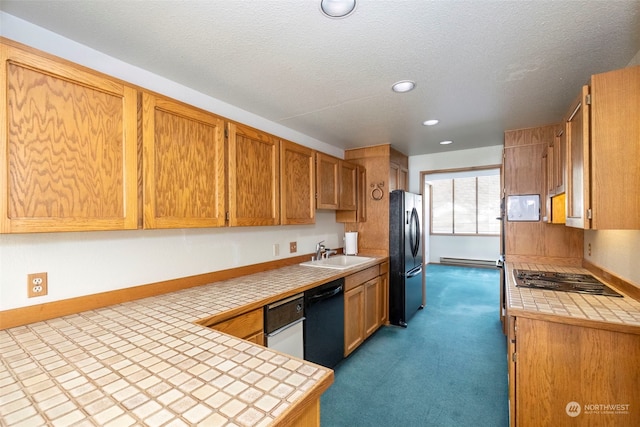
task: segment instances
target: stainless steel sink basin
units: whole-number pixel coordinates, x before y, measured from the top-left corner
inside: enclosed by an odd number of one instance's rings
[[[345,269],[353,267],[373,260],[375,259],[371,257],[357,256],[336,255],[328,258],[314,261],[310,261],[299,264],[303,266],[337,269]]]

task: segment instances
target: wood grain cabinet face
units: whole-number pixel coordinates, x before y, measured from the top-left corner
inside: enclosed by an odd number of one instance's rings
[[[589,86],[583,86],[580,94],[572,104],[566,121],[567,147],[567,172],[566,223],[569,227],[590,228],[587,211],[588,207],[589,193],[589,106],[586,102],[589,91]]]
[[[367,192],[366,169],[362,166],[357,165],[357,196],[356,210],[336,210],[336,222],[347,223],[352,223],[365,222],[367,218],[367,198],[368,190]]]
[[[398,164],[392,162],[390,165],[389,190],[389,192],[393,191],[398,189],[408,191],[408,169]]]
[[[264,319],[263,308],[259,308],[236,316],[230,319],[208,326],[211,328],[260,345],[264,345]]]
[[[225,225],[224,138],[224,121],[217,116],[160,96],[143,93],[144,210],[144,228],[155,228],[219,227]]]
[[[0,109],[0,162],[4,171],[0,177],[0,233],[12,233],[134,229],[137,225],[137,93],[135,89],[106,76],[30,49],[24,49],[2,42],[0,46],[2,99],[6,108]]]
[[[358,170],[357,165],[341,160],[340,163],[340,181],[339,204],[339,209],[343,210],[356,211],[358,200],[358,188],[357,184],[358,180]]]
[[[591,76],[590,86],[583,87],[580,96],[570,109],[567,121],[567,180],[566,184],[567,204],[567,225],[587,229],[640,229],[640,169],[638,160],[640,156],[640,74],[640,65]],[[584,101],[590,94],[590,105]]]
[[[228,164],[227,168],[229,176],[229,226],[252,226],[275,225],[280,224],[280,142],[278,138],[241,124],[228,123],[228,135],[229,143]]]
[[[315,159],[314,150],[282,139],[280,152],[281,192],[281,221],[283,225],[290,224],[315,224]]]
[[[365,295],[363,286],[359,286],[345,292],[344,296],[345,300],[345,316],[344,353],[345,357],[355,350],[364,340],[365,333],[364,318]]]
[[[344,357],[348,356],[353,351],[382,325],[386,322],[386,308],[388,303],[384,293],[388,283],[388,264],[384,263],[380,266],[375,266],[361,271],[345,278],[344,311],[345,321],[344,340]]]
[[[364,320],[365,338],[369,336],[379,328],[380,324],[380,294],[379,290],[380,284],[379,276],[368,281],[363,285],[364,291]]]
[[[358,165],[321,153],[316,153],[316,209],[325,209],[356,211],[358,202]]]
[[[515,325],[510,335],[509,377],[512,425],[520,426],[632,426],[640,425],[640,411],[636,406],[640,399],[638,366],[640,362],[640,335],[632,333],[559,323],[521,317],[511,318]],[[571,401],[581,404],[581,413],[576,417],[571,417],[567,412],[567,406]],[[627,413],[595,409],[596,413],[586,405],[623,405],[617,409]]]
[[[340,200],[340,159],[318,152],[316,156],[316,209],[338,209]]]

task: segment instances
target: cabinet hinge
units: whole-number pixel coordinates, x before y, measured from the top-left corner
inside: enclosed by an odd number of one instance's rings
[[[229,221],[230,219],[230,215],[229,211],[226,211],[225,214],[225,221]]]
[[[587,94],[585,97],[585,104],[587,105],[591,105],[591,94]]]
[[[592,218],[592,209],[590,208],[588,209],[587,210],[586,215],[587,219],[591,220]]]
[[[224,131],[224,137],[227,138],[229,137],[228,131],[229,130],[225,128]]]
[[[512,360],[515,364],[517,361],[517,352],[514,352],[512,355]]]

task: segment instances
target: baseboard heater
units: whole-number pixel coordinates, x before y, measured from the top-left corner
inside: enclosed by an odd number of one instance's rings
[[[471,267],[492,268],[496,268],[496,260],[486,260],[476,259],[460,258],[444,257],[440,257],[440,264]]]

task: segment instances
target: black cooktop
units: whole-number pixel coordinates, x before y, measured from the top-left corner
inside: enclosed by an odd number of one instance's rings
[[[542,271],[523,270],[515,269],[514,276],[517,287],[580,293],[594,295],[599,295],[617,297],[624,297],[589,274],[569,273]]]

